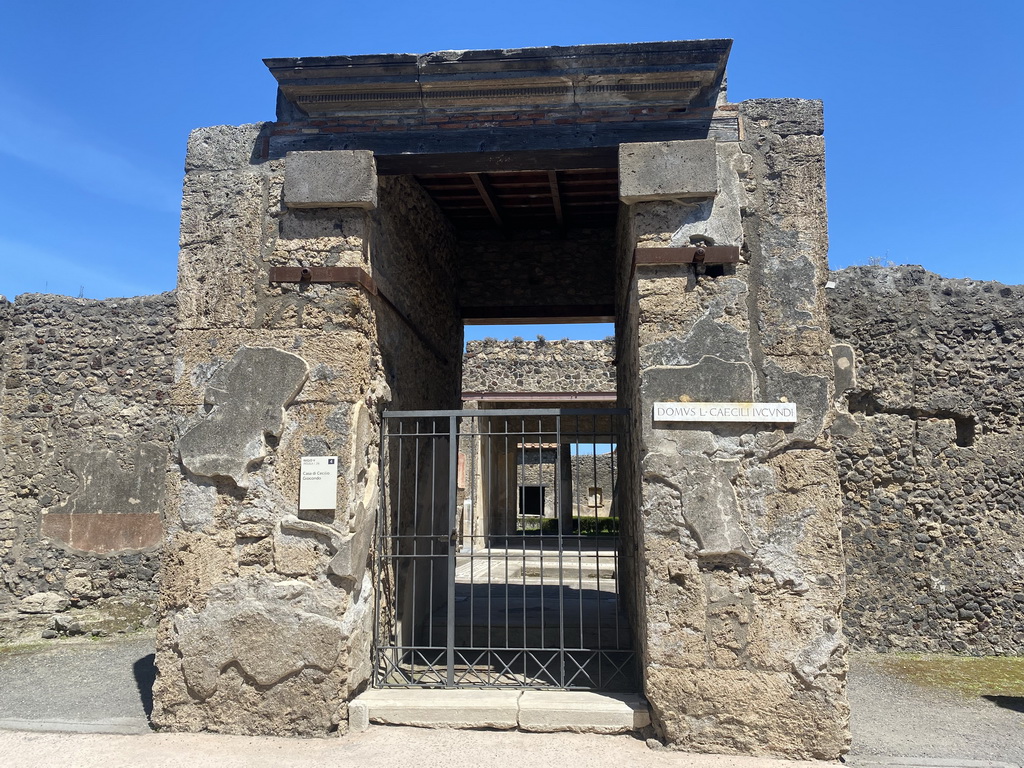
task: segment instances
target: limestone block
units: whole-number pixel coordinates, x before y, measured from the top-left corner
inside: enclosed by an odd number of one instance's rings
[[[320,548],[310,538],[316,539],[319,544],[327,549],[330,558],[326,565],[326,571],[342,580],[349,590],[361,586],[366,566],[372,529],[371,525],[363,525],[353,533],[344,536],[332,526],[302,519],[290,515],[282,518],[274,538],[275,568],[284,575],[314,575],[324,566]]]
[[[826,673],[829,660],[836,651],[845,647],[839,620],[825,621],[824,631],[819,635],[807,646],[799,652],[792,662],[793,673],[809,688],[816,687],[816,681],[819,676]]]
[[[248,487],[246,472],[251,465],[267,455],[266,434],[281,436],[284,425],[284,408],[297,394],[308,374],[308,366],[302,358],[278,349],[242,347],[233,358],[215,374],[206,391],[206,400],[213,408],[204,420],[182,435],[178,444],[183,464],[193,474],[203,477],[229,477],[240,488]]]
[[[787,589],[795,594],[806,594],[810,588],[806,574],[801,566],[797,550],[798,542],[803,533],[799,518],[793,523],[776,527],[758,547],[756,559],[758,566],[772,577],[777,586]]]
[[[643,465],[645,480],[656,480],[675,489],[679,495],[679,505],[684,523],[699,548],[698,555],[702,557],[719,558],[749,562],[754,552],[748,536],[741,525],[739,505],[732,480],[737,471],[738,461],[711,460],[706,456],[676,456],[652,453],[644,458]]]
[[[750,361],[750,351],[747,333],[730,324],[713,320],[709,315],[705,315],[687,332],[682,336],[676,335],[645,345],[643,352],[645,362],[650,361],[648,365],[680,366],[691,365],[710,355],[731,363]]]
[[[372,152],[367,150],[337,150],[329,151],[290,152],[286,155],[283,201],[289,208],[317,208],[354,207],[372,209],[377,207],[377,178],[375,161]]]
[[[39,592],[22,599],[18,605],[18,612],[29,614],[48,614],[57,613],[66,610],[70,605],[70,601],[65,597],[59,594],[51,592]]]
[[[652,707],[656,720],[661,722],[666,739],[679,747],[700,751],[784,755],[790,758],[835,759],[849,750],[848,709],[843,698],[828,699],[795,690],[789,674],[738,669],[686,669],[652,664],[647,671],[645,695]]]
[[[712,139],[621,144],[619,148],[620,199],[628,204],[646,201],[673,199],[714,197],[719,189],[716,167],[715,143]]]
[[[275,572],[285,576],[317,576],[325,570],[325,563],[329,561],[331,554],[337,551],[337,544],[341,537],[335,530],[326,525],[297,519],[293,516],[286,516],[279,523],[273,534],[273,556]]]
[[[364,692],[349,707],[356,706],[357,719],[375,723],[432,727],[514,729],[517,725],[519,690],[461,689],[434,690],[426,689],[377,689]]]
[[[780,401],[784,399],[797,404],[798,421],[790,433],[791,439],[814,441],[821,435],[826,417],[831,407],[826,376],[811,375],[794,371],[785,371],[771,361],[766,361],[763,368],[766,381],[765,399],[769,401]]]
[[[684,399],[691,402],[750,402],[754,400],[753,372],[750,365],[744,362],[729,362],[713,355],[705,355],[696,364],[685,366],[658,366],[644,371],[641,385],[644,404],[662,401],[678,401]]]
[[[222,674],[229,665],[236,664],[245,676],[258,686],[272,686],[306,669],[329,672],[337,665],[346,637],[339,621],[330,617],[339,606],[320,606],[314,587],[297,581],[272,581],[249,579],[218,587],[211,591],[206,606],[200,610],[189,608],[174,616],[175,643],[182,658],[181,668],[190,691],[196,699],[210,698],[217,690]]]
[[[688,205],[679,203],[680,222],[669,242],[676,246],[687,245],[696,241],[703,241],[713,244],[739,246],[743,244],[743,233],[741,217],[742,193],[739,174],[744,172],[747,162],[736,144],[725,143],[716,145],[717,153],[716,164],[719,192],[714,199]]]
[[[215,126],[198,128],[190,132],[186,157],[186,172],[201,171],[223,171],[247,167],[255,162],[258,152],[258,140],[262,131],[269,123],[259,123],[236,126]]]
[[[634,217],[637,233],[641,241],[661,242],[669,246],[686,246],[696,242],[706,242],[710,244],[740,246],[743,242],[743,228],[741,214],[744,196],[739,175],[747,173],[748,160],[735,143],[721,143],[716,145],[715,168],[718,192],[713,198],[664,200],[640,203],[635,206]]]
[[[744,123],[748,125],[747,134],[756,134],[757,128],[775,133],[781,136],[800,135],[820,135],[824,132],[823,121],[823,103],[819,100],[791,99],[755,99],[742,102],[742,115]]]
[[[165,606],[170,608],[202,605],[207,595],[216,587],[232,580],[238,575],[238,565],[234,554],[235,536],[229,531],[222,531],[217,536],[188,532],[178,532],[168,537],[165,547],[161,569],[161,598]]]
[[[802,251],[807,246],[800,242],[802,235],[769,231],[762,235],[763,256],[755,265],[761,286],[758,304],[761,316],[761,331],[765,352],[780,356],[829,355],[830,342],[826,324],[818,303],[817,269],[813,259]]]
[[[309,375],[301,391],[301,401],[307,403],[339,404],[355,402],[364,396],[371,379],[371,348],[366,335],[357,331],[339,330],[328,332],[302,330],[225,329],[221,330],[193,330],[179,331],[177,336],[180,373],[172,390],[172,403],[192,413],[204,404],[208,385],[230,358],[243,348],[276,348],[301,357],[309,365]]]
[[[651,723],[647,704],[640,696],[607,694],[588,691],[554,691],[526,690],[519,698],[519,726],[523,731],[540,732],[626,733],[642,729]]]
[[[199,328],[250,327],[255,321],[259,293],[267,286],[261,260],[264,248],[267,180],[262,171],[245,172],[187,175],[183,185],[177,296],[180,328]]]
[[[182,478],[180,482],[180,498],[178,506],[179,517],[183,528],[190,531],[202,530],[213,522],[217,503],[217,491],[214,483],[198,483]]]

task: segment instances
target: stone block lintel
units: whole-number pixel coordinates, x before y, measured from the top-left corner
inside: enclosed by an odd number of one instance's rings
[[[713,198],[719,191],[715,141],[707,139],[635,143],[623,143],[619,148],[620,201],[629,204],[648,201]]]
[[[290,152],[286,155],[283,200],[288,208],[334,208],[353,207],[369,209],[376,209],[378,183],[375,160],[372,150],[334,150]]]

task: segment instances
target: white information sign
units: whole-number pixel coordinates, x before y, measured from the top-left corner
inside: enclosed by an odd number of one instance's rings
[[[336,510],[337,498],[337,456],[323,457],[317,457],[302,457],[301,462],[299,501],[299,510]]]
[[[736,422],[759,423],[795,423],[797,419],[796,404],[787,402],[768,403],[720,402],[709,403],[687,402],[655,402],[653,410],[653,418],[655,422]]]

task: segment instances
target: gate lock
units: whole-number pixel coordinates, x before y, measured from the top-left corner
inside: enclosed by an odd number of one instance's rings
[[[458,541],[458,533],[456,529],[452,529],[450,533],[447,537],[442,535],[437,537],[437,541],[441,543],[448,543],[449,545],[454,547]]]

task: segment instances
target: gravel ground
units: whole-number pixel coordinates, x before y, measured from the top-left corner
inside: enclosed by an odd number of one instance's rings
[[[39,645],[0,652],[0,727],[50,727],[63,730],[101,728],[105,725],[117,725],[117,732],[138,733],[149,731],[147,716],[151,708],[151,690],[155,672],[153,665],[155,637],[152,632],[108,639],[44,641]]]
[[[153,634],[148,633],[94,641],[56,641],[29,648],[0,652],[0,766],[94,766],[105,768],[140,765],[201,767],[358,765],[362,768],[410,766],[534,766],[571,765],[575,768],[622,768],[626,766],[688,766],[692,768],[791,768],[813,764],[770,759],[704,755],[649,749],[644,742],[628,736],[452,731],[382,727],[336,739],[297,740],[197,734],[155,734],[148,729],[146,716],[151,704]],[[846,761],[852,765],[927,766],[990,768],[1024,765],[1024,697],[972,698],[907,682],[884,667],[878,654],[853,654],[849,682],[853,747]]]
[[[1007,762],[1024,766],[1024,680],[1020,681],[1021,697],[996,697],[996,702],[980,697],[969,698],[940,688],[919,686],[895,676],[883,667],[881,654],[852,654],[848,689],[851,708],[852,751],[848,759],[850,763],[867,762],[879,756],[894,756]]]

